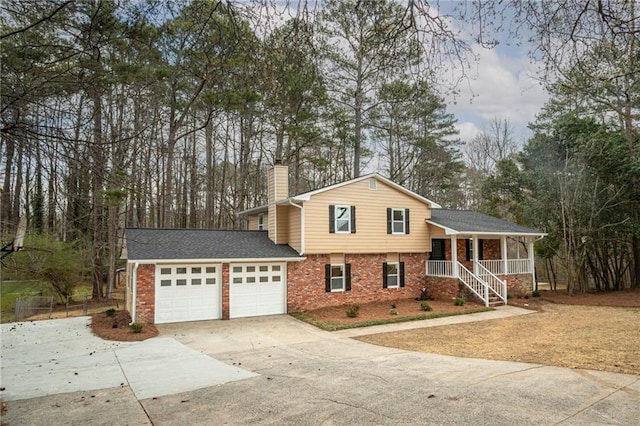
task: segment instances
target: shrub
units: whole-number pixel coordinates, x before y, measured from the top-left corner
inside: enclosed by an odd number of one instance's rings
[[[132,329],[134,333],[140,333],[142,330],[144,325],[140,323],[133,323],[131,324],[130,325],[131,330]]]
[[[117,311],[113,308],[111,308],[107,310],[106,309],[105,314],[109,317],[114,317],[116,312]]]
[[[394,308],[392,308],[389,313],[391,314],[389,315],[398,315],[398,313],[396,309]]]
[[[465,302],[464,298],[460,297],[456,297],[454,303],[455,306],[462,306],[466,303]]]
[[[512,299],[514,297],[511,293],[507,292],[507,299]]]
[[[359,306],[354,305],[349,309],[346,311],[346,315],[350,318],[354,318],[358,316],[359,314]]]
[[[420,306],[423,311],[432,311],[432,307],[426,302],[422,302]]]
[[[535,297],[539,297],[541,296],[540,291],[536,290],[532,292],[532,296]]]

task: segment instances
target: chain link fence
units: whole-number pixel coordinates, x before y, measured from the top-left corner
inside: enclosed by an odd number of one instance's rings
[[[20,321],[35,315],[48,314],[50,319],[53,308],[53,296],[21,296],[16,299],[15,312],[15,320]]]

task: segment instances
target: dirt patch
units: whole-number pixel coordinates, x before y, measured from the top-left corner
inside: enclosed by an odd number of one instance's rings
[[[540,299],[556,303],[570,305],[599,306],[626,307],[640,307],[640,288],[635,288],[622,291],[612,291],[571,295],[564,292],[554,292],[547,290],[540,292]]]
[[[509,300],[511,305],[526,305],[537,310],[536,314],[510,318],[365,336],[357,339],[369,343],[415,351],[465,357],[512,361],[640,375],[640,288],[621,292],[593,293],[576,296],[561,294],[544,294],[539,298]],[[574,304],[561,304],[566,301]]]
[[[109,316],[104,312],[96,313],[91,316],[91,329],[94,334],[102,339],[120,341],[142,341],[158,335],[158,329],[152,324],[144,324],[141,331],[136,334],[129,325],[131,322],[131,317],[128,311],[115,311],[114,316]]]

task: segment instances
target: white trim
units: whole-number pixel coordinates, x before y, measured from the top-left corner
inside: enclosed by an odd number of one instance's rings
[[[457,237],[458,236],[454,235],[450,238],[450,242],[451,248],[450,247],[451,254],[451,258],[453,277],[457,278],[458,276],[458,269],[456,265],[458,264],[457,249]],[[445,251],[445,259],[446,257],[446,249]]]
[[[136,323],[136,318],[137,290],[137,270],[139,265],[138,262],[130,262],[133,264],[132,275],[132,303],[131,308],[132,310],[131,315],[132,319],[132,323]]]
[[[330,291],[331,293],[338,292],[345,292],[346,290],[346,264],[344,263],[338,264],[340,263],[335,263],[337,264],[330,264],[330,275],[329,279],[330,283]],[[334,266],[343,268],[342,269],[342,288],[340,289],[334,290],[333,287],[333,278],[332,271]]]
[[[391,234],[398,235],[406,235],[406,209],[402,208],[390,208],[391,210]],[[394,219],[394,212],[399,210],[402,214],[402,232],[396,232],[395,230],[395,226],[394,226],[396,222],[401,222]]]
[[[534,236],[543,237],[549,235],[546,233],[537,233],[515,232],[506,231],[500,232],[469,231],[458,231],[440,224],[436,223],[429,219],[425,219],[426,223],[433,225],[444,230],[446,235],[468,235],[491,236]]]
[[[400,261],[396,261],[398,262],[384,262],[387,264],[387,268],[385,271],[385,273],[387,281],[387,287],[385,288],[392,288],[390,289],[400,288]],[[396,284],[392,286],[390,285],[389,284],[389,278],[390,274],[388,274],[388,266],[391,265],[396,265],[396,273],[391,275],[396,277]]]
[[[146,264],[154,264],[199,263],[208,263],[212,262],[221,263],[230,263],[247,262],[255,263],[278,262],[297,262],[306,260],[306,257],[299,257],[295,258],[211,258],[189,259],[171,258],[173,259],[141,259],[135,262]]]
[[[350,234],[352,230],[351,227],[352,221],[351,214],[352,206],[340,204],[340,205],[337,204],[333,206],[334,212],[333,211],[334,221],[334,234]],[[342,231],[338,229],[338,220],[344,221],[346,219],[339,219],[338,216],[338,209],[343,209],[347,212],[348,216],[347,222],[348,226],[348,231]]]

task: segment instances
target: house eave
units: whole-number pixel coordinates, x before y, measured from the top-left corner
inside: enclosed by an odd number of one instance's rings
[[[470,230],[460,231],[443,225],[432,221],[427,219],[426,222],[431,225],[435,226],[444,230],[446,235],[471,235],[494,236],[514,236],[537,237],[544,237],[548,235],[547,233],[533,232],[524,232],[502,231],[492,231]]]
[[[127,259],[127,262],[131,263],[146,264],[187,264],[194,263],[192,264],[213,263],[258,263],[263,262],[263,263],[286,262],[298,262],[306,260],[306,257],[271,257],[267,258],[216,258],[174,259]]]

